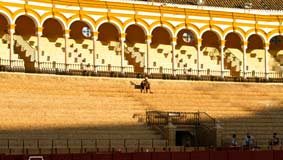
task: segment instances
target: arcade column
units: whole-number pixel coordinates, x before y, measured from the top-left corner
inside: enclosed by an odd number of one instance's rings
[[[37,69],[40,70],[40,60],[41,46],[40,39],[42,35],[42,27],[38,27],[37,30]]]
[[[120,35],[120,39],[121,51],[121,73],[124,73],[124,66],[125,68],[124,59],[125,59],[124,52],[124,43],[126,38],[126,34],[125,33],[121,33]]]
[[[13,61],[12,57],[14,53],[14,38],[15,28],[15,24],[11,24],[9,30],[9,34],[10,40],[9,38],[10,44],[10,54],[9,56],[10,68],[14,67],[12,65],[12,61]]]
[[[269,66],[268,63],[269,65],[268,52],[270,43],[269,45],[269,43],[265,43],[265,79],[268,80],[269,78]]]
[[[64,34],[65,40],[65,71],[69,70],[68,69],[68,40],[70,36],[69,32],[70,34],[70,30],[65,30],[65,36]]]
[[[198,39],[197,48],[197,76],[200,77],[200,57],[201,51],[202,39],[200,38]]]
[[[171,44],[172,46],[172,72],[173,76],[176,76],[176,66],[175,57],[176,53],[175,52],[176,42],[177,38],[175,37],[174,37],[173,36]]]
[[[243,54],[243,78],[246,79],[246,52],[248,47],[248,43],[246,40],[242,46]]]
[[[144,73],[149,74],[150,74],[150,69],[149,62],[150,58],[149,60],[150,50],[150,45],[152,41],[152,37],[151,35],[147,35],[146,37],[147,51],[145,55],[144,56]]]

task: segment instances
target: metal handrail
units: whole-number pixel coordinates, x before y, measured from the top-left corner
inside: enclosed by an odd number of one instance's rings
[[[135,146],[138,148],[145,147],[155,147],[160,146],[156,144],[163,144],[162,147],[167,147],[168,142],[167,140],[155,139],[43,139],[15,139],[1,139],[0,137],[0,142],[4,143],[0,143],[0,147],[1,149],[5,149],[22,148],[22,149],[29,148],[37,149],[46,148],[54,149],[59,148],[95,148],[106,147],[113,148],[122,147],[126,148],[130,147]],[[114,143],[119,141],[118,145]],[[142,143],[146,143],[147,145],[142,144]],[[103,145],[100,144],[102,141]],[[75,144],[77,145],[71,145],[73,144],[71,143]],[[43,146],[41,145],[44,144]]]

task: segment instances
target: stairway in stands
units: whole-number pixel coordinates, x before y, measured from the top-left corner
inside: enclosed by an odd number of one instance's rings
[[[139,48],[135,47],[132,45],[125,47],[125,57],[126,59],[129,63],[131,65],[134,67],[134,72],[141,73],[145,72],[144,71],[144,67],[143,69],[144,63],[144,53],[139,51]]]
[[[18,35],[14,35],[15,44],[14,48],[16,53],[19,55],[20,59],[23,59],[25,64],[25,71],[28,72],[32,73],[35,72],[36,53],[36,49],[30,46],[30,44],[26,41],[24,40],[22,36]]]
[[[237,51],[234,50],[236,49],[228,49],[225,51],[224,62],[225,69],[229,69],[230,71],[231,76],[240,76],[240,72],[242,64],[242,60],[240,60],[237,56],[232,53]]]

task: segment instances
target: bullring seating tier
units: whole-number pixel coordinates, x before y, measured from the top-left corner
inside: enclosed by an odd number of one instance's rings
[[[1,108],[0,117],[0,139],[75,139],[149,139],[162,140],[161,135],[145,126],[144,123],[138,122],[134,115],[142,115],[148,110],[153,110],[189,112],[206,112],[217,120],[217,139],[219,146],[223,140],[230,137],[234,133],[238,134],[239,141],[243,139],[244,135],[248,132],[256,138],[258,145],[262,146],[266,145],[273,132],[277,132],[280,136],[283,134],[283,84],[277,84],[233,83],[213,82],[168,81],[160,80],[150,80],[152,87],[153,94],[143,94],[133,86],[133,83],[139,84],[140,79],[123,79],[83,77],[74,77],[51,75],[38,75],[15,73],[0,73],[0,104]],[[1,141],[0,146],[4,146],[6,142]]]

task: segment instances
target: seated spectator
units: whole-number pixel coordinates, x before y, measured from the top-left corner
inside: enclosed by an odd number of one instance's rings
[[[269,143],[269,144],[271,148],[277,146],[279,146],[280,141],[278,137],[277,138],[277,133],[273,133],[273,136]]]
[[[231,147],[237,147],[238,146],[237,137],[236,139],[236,134],[233,134],[232,137],[231,143]]]
[[[254,146],[254,141],[250,134],[248,132],[244,140],[244,147],[249,148],[253,148]]]
[[[141,85],[141,93],[149,93],[147,92],[152,93],[150,89],[150,82],[148,81],[148,77],[144,77],[146,78],[141,82],[140,87]]]

